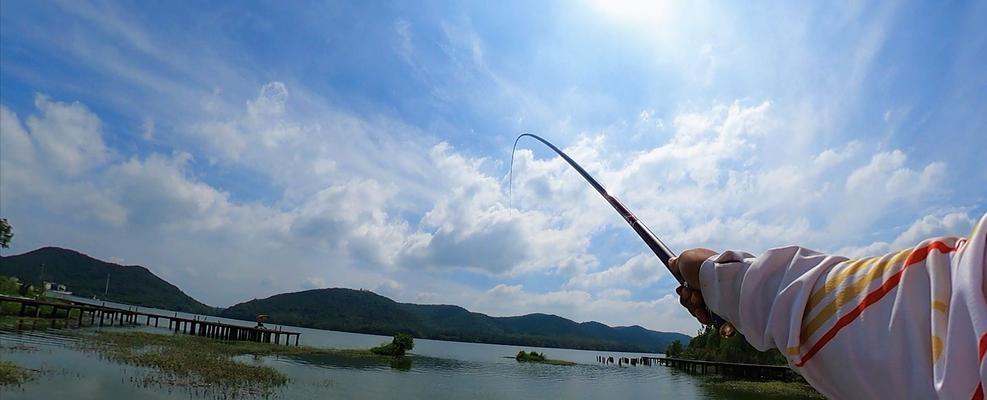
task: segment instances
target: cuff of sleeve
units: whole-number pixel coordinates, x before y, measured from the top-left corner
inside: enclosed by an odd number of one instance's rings
[[[719,315],[717,309],[720,302],[720,293],[717,282],[716,270],[716,260],[720,255],[714,255],[704,261],[700,268],[699,275],[701,287],[698,289],[702,292],[703,298],[709,310]]]
[[[740,313],[740,288],[747,265],[743,260],[743,253],[732,252],[728,251],[707,259],[700,268],[700,275],[701,291],[708,309],[733,325],[740,331],[739,317]]]

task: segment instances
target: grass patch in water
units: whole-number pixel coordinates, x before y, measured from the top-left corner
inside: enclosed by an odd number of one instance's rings
[[[567,366],[576,365],[576,363],[570,361],[550,359],[545,356],[544,353],[538,353],[534,351],[526,352],[522,350],[516,355],[515,359],[519,362],[532,362],[546,364]]]
[[[8,361],[0,360],[0,386],[13,385],[20,385],[32,379],[32,375],[29,370],[18,366]]]
[[[288,382],[288,378],[281,372],[269,366],[250,364],[236,360],[236,356],[251,355],[258,357],[269,356],[296,356],[326,353],[343,353],[355,356],[370,355],[369,351],[341,351],[240,341],[226,342],[194,336],[157,334],[142,332],[120,332],[106,331],[82,336],[80,344],[83,350],[98,352],[117,362],[151,368],[158,373],[144,378],[146,383],[162,383],[181,386],[212,388],[217,388],[227,393],[258,395],[268,394],[271,390]]]

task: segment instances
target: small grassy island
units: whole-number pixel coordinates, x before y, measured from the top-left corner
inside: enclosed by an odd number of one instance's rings
[[[8,361],[0,360],[0,386],[11,385],[19,385],[31,379],[32,375],[26,370]]]
[[[369,350],[374,354],[388,356],[399,357],[404,356],[406,351],[413,349],[414,345],[412,336],[404,333],[399,333],[393,337],[393,339],[391,343],[380,345]]]
[[[549,359],[542,353],[538,353],[534,351],[528,352],[522,350],[516,355],[515,359],[519,362],[531,362],[555,365],[563,365],[565,366],[576,365],[575,362],[560,360]]]

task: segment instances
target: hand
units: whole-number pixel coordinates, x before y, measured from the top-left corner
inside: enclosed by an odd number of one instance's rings
[[[700,290],[699,271],[701,266],[705,260],[718,253],[708,249],[698,248],[684,251],[677,257],[670,259],[670,268],[673,274],[681,276],[686,284],[676,289],[676,293],[680,296],[680,303],[702,324],[707,325],[712,322]]]
[[[701,323],[705,325],[711,324],[712,320],[700,290],[701,286],[699,278],[700,267],[708,258],[718,254],[712,250],[701,248],[697,248],[685,251],[677,257],[670,259],[669,262],[672,273],[682,277],[685,284],[677,288],[676,292],[680,297],[680,303]],[[720,333],[725,336],[732,336],[736,329],[728,322],[720,326]]]

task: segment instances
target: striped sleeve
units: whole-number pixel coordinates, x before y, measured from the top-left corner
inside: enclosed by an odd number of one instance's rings
[[[854,260],[824,254],[796,246],[772,249],[759,256],[738,252],[725,252],[706,260],[700,271],[701,290],[709,308],[733,324],[759,351],[777,347],[788,359],[790,364],[821,392],[831,398],[982,398],[983,355],[987,350],[987,307],[985,303],[984,266],[985,216],[968,239],[953,237],[929,239],[912,248],[883,256]]]

